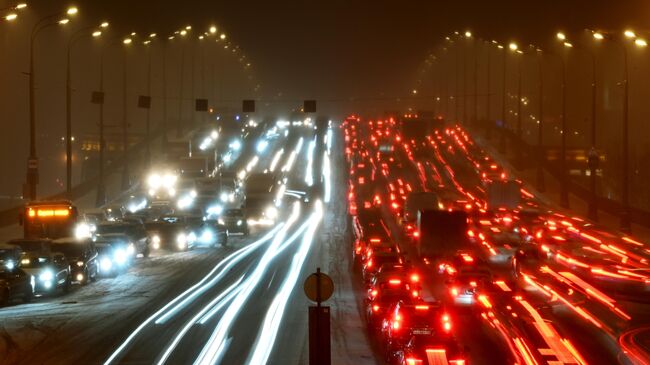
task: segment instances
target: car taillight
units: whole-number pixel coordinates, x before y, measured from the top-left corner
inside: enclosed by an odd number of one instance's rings
[[[456,359],[454,360],[449,360],[449,364],[452,365],[465,365],[466,363],[464,359]]]
[[[414,298],[418,298],[419,294],[420,293],[416,290],[414,290],[412,291],[412,295]]]
[[[378,292],[375,288],[374,290],[371,291],[371,295],[373,298],[377,296]]]
[[[442,318],[443,330],[448,333],[449,332],[451,331],[452,326],[449,315],[447,314],[443,314]]]
[[[391,285],[397,285],[401,284],[401,280],[397,279],[390,279],[389,282]]]
[[[395,330],[399,330],[401,327],[401,323],[398,321],[393,321],[392,324],[392,329]]]
[[[413,282],[415,283],[419,282],[420,278],[418,274],[412,274],[410,278],[412,283]]]
[[[418,231],[414,231],[413,233],[413,237],[415,238],[419,238],[420,236],[420,232]]]
[[[406,359],[406,364],[409,365],[422,365],[423,363],[423,361],[422,360],[410,357]]]
[[[455,297],[459,295],[459,289],[455,287],[454,287],[450,289],[450,292],[453,297]]]
[[[375,312],[378,312],[380,308],[379,305],[373,305],[372,309],[374,313]]]

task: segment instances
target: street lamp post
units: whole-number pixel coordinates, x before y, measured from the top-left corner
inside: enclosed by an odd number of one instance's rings
[[[29,130],[30,134],[29,137],[30,145],[24,193],[31,200],[35,200],[37,187],[39,178],[38,167],[38,158],[36,148],[36,138],[35,87],[35,76],[34,57],[35,41],[38,34],[44,29],[57,24],[64,25],[69,22],[69,18],[64,18],[57,21],[52,21],[63,16],[74,16],[79,11],[74,7],[70,7],[67,11],[47,16],[42,18],[34,24],[30,35],[29,76]]]
[[[97,37],[102,34],[100,30],[96,30],[90,34],[85,33],[91,29],[97,29],[97,27],[92,26],[79,29],[69,37],[67,48],[66,71],[66,195],[71,199],[72,181],[72,110],[71,106],[72,100],[71,64],[71,55],[72,47],[76,41],[82,38],[83,35]],[[104,22],[98,27],[103,28],[109,27],[107,22]]]
[[[567,164],[566,155],[567,143],[567,131],[566,104],[567,93],[566,92],[566,71],[567,65],[566,56],[567,58],[566,52],[563,52],[559,57],[561,64],[561,136],[560,159],[560,205],[564,208],[570,208],[568,187]],[[563,48],[565,51],[571,48],[573,48],[573,44],[567,41],[566,35],[559,31],[556,35],[557,40],[562,43]]]
[[[489,44],[487,44],[487,51],[486,74],[486,126],[485,124],[486,130],[486,136],[489,140],[491,136],[491,52],[491,48]]]
[[[516,148],[515,164],[516,168],[521,170],[523,167],[523,144],[522,125],[522,121],[521,117],[522,113],[522,76],[523,72],[522,67],[523,60],[523,55],[517,59],[517,115],[516,134],[517,140],[515,144]],[[517,50],[518,53],[522,51]]]
[[[539,108],[538,115],[537,152],[538,157],[537,172],[537,187],[538,191],[543,192],[545,191],[544,164],[545,161],[543,143],[544,108],[544,84],[543,61],[543,52],[538,49],[537,52],[538,57],[539,79],[539,96],[538,106]]]
[[[127,86],[128,64],[128,59],[127,46],[132,43],[132,38],[126,38],[123,41],[124,46],[123,51],[122,86],[123,88],[122,119],[121,125],[122,129],[123,165],[121,187],[123,191],[128,189],[130,186],[130,165],[129,157],[128,113],[128,93]],[[133,32],[131,35],[134,36]]]

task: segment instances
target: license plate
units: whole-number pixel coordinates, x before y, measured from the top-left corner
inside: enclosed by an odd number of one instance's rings
[[[431,330],[429,329],[415,329],[411,332],[415,335],[429,335],[431,334]]]

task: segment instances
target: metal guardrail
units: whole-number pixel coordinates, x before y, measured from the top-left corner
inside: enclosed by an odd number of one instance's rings
[[[536,158],[537,151],[537,147],[529,144],[525,141],[519,139],[513,131],[502,128],[494,128],[499,133],[504,133],[514,148],[521,148],[526,155],[532,158]],[[624,210],[621,203],[612,199],[598,196],[597,201],[598,209],[614,216],[620,216]],[[650,212],[642,209],[630,206],[630,218],[632,222],[642,226],[650,228]],[[568,182],[568,188],[569,192],[585,202],[591,199],[591,193],[589,189],[573,181],[569,177]],[[559,180],[561,175],[561,167],[546,160],[544,162],[544,169],[556,179]]]
[[[82,197],[89,193],[96,188],[99,181],[99,176],[97,175],[73,187],[69,196],[65,191],[42,198],[44,199],[51,200],[65,198],[73,201]],[[18,217],[23,205],[21,205],[0,211],[0,227],[5,227],[14,224],[18,222]],[[109,176],[117,172],[124,164],[124,158],[120,157],[119,159],[105,166],[105,179]],[[144,139],[129,148],[130,156],[143,151],[149,139]],[[150,135],[150,139],[152,142],[173,128],[168,127],[166,130],[159,129]]]

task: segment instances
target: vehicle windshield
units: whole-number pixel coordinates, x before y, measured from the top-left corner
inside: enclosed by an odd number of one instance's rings
[[[235,209],[230,209],[223,212],[225,213],[221,214],[226,217],[240,217],[243,215],[241,210]]]
[[[101,225],[97,226],[96,234],[106,234],[123,233],[129,230],[130,230],[131,226],[130,224],[108,224],[104,225]]]
[[[24,256],[21,260],[21,267],[24,268],[29,269],[40,268],[45,266],[49,264],[50,260],[51,259],[47,256]]]
[[[74,243],[67,243],[63,244],[57,244],[52,249],[56,251],[64,254],[66,258],[73,258],[82,256],[84,250],[84,246]]]

